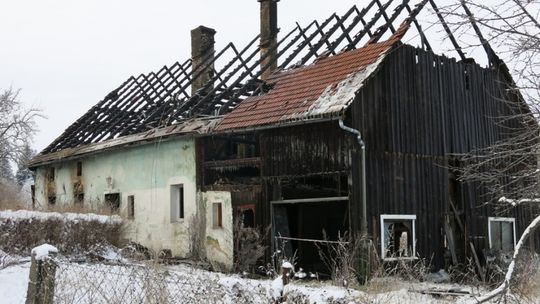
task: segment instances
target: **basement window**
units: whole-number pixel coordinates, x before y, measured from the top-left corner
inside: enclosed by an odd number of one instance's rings
[[[213,228],[221,228],[223,227],[222,222],[222,203],[213,203]]]
[[[116,213],[119,211],[120,207],[120,194],[118,193],[108,193],[110,194],[105,194],[105,205],[109,208],[112,213]]]
[[[127,199],[127,203],[128,219],[134,219],[135,215],[135,205],[134,195],[129,195]]]
[[[488,217],[488,225],[489,243],[490,249],[498,251],[511,251],[514,249],[516,240],[515,229],[515,218],[499,217]]]
[[[52,196],[48,197],[48,205],[53,206],[56,204],[56,196]]]
[[[185,201],[184,188],[182,183],[177,185],[172,185],[171,188],[171,222],[177,222],[184,219],[185,215]]]
[[[382,238],[381,245],[381,254],[383,259],[390,260],[412,258],[416,257],[415,238],[416,240],[415,231],[415,227],[416,215],[381,215],[381,234]]]

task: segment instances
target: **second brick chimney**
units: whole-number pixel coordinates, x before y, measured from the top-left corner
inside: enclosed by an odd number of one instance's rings
[[[213,61],[214,57],[214,45],[215,43],[214,36],[216,32],[214,29],[203,26],[199,26],[191,31],[192,68],[192,77],[199,76],[193,79],[191,87],[192,96],[209,81],[214,75],[214,65]]]
[[[277,19],[277,3],[280,0],[258,0],[260,3],[260,42],[261,68],[269,65],[267,69],[262,73],[261,78],[265,80],[277,69],[277,36],[278,32]]]

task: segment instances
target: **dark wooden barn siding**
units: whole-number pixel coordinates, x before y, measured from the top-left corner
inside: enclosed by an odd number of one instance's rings
[[[327,122],[329,123],[311,124],[285,128],[281,128],[264,131],[260,136],[262,167],[262,175],[264,178],[277,177],[298,177],[321,174],[332,174],[340,172],[348,172],[350,161],[349,149],[352,143],[339,127],[337,122]]]
[[[428,259],[434,252],[436,260],[442,261],[444,215],[449,212],[449,175],[446,167],[452,153],[464,153],[487,146],[508,135],[495,118],[509,115],[512,110],[499,100],[505,95],[505,88],[497,71],[482,68],[474,64],[458,63],[453,59],[438,56],[410,46],[402,45],[393,50],[377,73],[362,89],[348,112],[347,124],[362,131],[366,144],[368,215],[370,233],[380,240],[380,214],[417,214],[417,252]],[[472,185],[463,185],[462,194],[467,205],[463,207],[467,214],[467,234],[473,236],[487,236],[487,217],[495,212],[489,207],[482,207],[486,201],[482,190]],[[351,204],[353,217],[360,218],[359,204],[361,194],[359,188],[355,186]],[[353,184],[359,185],[359,158],[355,156],[353,164]],[[507,121],[506,126],[517,126],[516,121]],[[519,221],[520,216],[513,211]]]

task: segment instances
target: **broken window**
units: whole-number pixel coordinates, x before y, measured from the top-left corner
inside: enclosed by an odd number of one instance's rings
[[[213,203],[213,228],[219,228],[223,227],[222,224],[222,203]]]
[[[82,205],[84,201],[84,193],[78,193],[77,195],[76,193],[75,200],[75,204]]]
[[[381,253],[383,259],[388,259],[411,258],[416,256],[415,248],[415,225],[416,215],[381,215],[381,234],[382,238],[381,245]]]
[[[135,203],[134,199],[134,195],[129,195],[127,199],[128,205],[128,219],[134,219],[135,215],[135,207],[134,203]]]
[[[515,218],[493,217],[489,217],[488,222],[488,227],[489,241],[490,249],[501,251],[513,251],[515,244]]]
[[[78,161],[76,167],[78,168],[76,169],[77,171],[76,173],[78,177],[82,176],[82,162],[79,161],[79,163]]]
[[[182,184],[172,185],[171,188],[171,222],[175,222],[185,218],[185,203],[184,188]]]
[[[49,197],[48,198],[48,203],[50,206],[54,206],[56,203],[56,196],[51,196]]]
[[[120,208],[120,194],[118,193],[108,193],[110,194],[105,194],[105,204],[109,209],[110,207],[111,212],[116,213]]]
[[[243,227],[248,228],[253,228],[255,227],[254,210],[250,208],[245,208],[247,209],[241,209],[240,212],[241,219]]]

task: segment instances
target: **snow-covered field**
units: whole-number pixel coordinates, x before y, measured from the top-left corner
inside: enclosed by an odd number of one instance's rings
[[[210,272],[187,264],[173,265],[165,265],[148,262],[128,262],[124,259],[114,259],[116,265],[97,263],[75,263],[61,257],[55,257],[56,268],[55,303],[75,303],[79,304],[90,303],[205,303],[250,303],[259,304],[274,303],[275,299],[283,294],[285,303],[297,303],[306,304],[325,303],[340,304],[363,303],[414,304],[425,303],[431,304],[444,303],[455,303],[488,292],[476,287],[453,284],[439,284],[423,282],[410,282],[391,277],[373,279],[369,284],[358,289],[347,289],[333,286],[326,282],[310,281],[295,281],[283,287],[281,278],[257,280],[245,278],[238,275]],[[16,304],[25,302],[30,267],[29,258],[10,256],[0,250],[0,304]],[[540,292],[532,294],[532,298],[515,300],[508,303],[540,303]]]
[[[183,290],[183,294],[177,294],[174,302],[183,303],[271,303],[272,295],[276,293],[272,280],[256,280],[244,278],[237,275],[229,275],[202,270],[186,265],[159,266],[159,272],[165,272],[170,284],[177,284],[176,287],[166,286],[171,290],[177,287]],[[294,282],[285,286],[284,290],[288,303],[394,303],[404,304],[433,303],[452,303],[456,301],[457,297],[436,297],[418,292],[430,288],[445,289],[460,287],[451,284],[409,283],[396,279],[380,279],[373,284],[360,290],[339,288],[322,282]],[[116,292],[123,291],[124,295],[126,290],[123,284],[132,283],[133,268],[141,267],[139,265],[117,266],[98,264],[62,264],[65,269],[58,272],[64,277],[63,282],[59,282],[57,294],[62,296],[55,299],[60,303],[109,303],[105,299],[103,292],[96,292],[95,285],[99,284]],[[12,265],[0,270],[0,303],[24,303],[26,294],[30,263]],[[109,274],[125,273],[124,279]],[[86,294],[81,299],[74,295],[77,290],[80,294]],[[139,289],[144,286],[135,284],[132,288]],[[460,288],[463,290],[474,291],[471,287]],[[110,302],[118,303],[110,296]],[[160,301],[148,301],[153,304]],[[93,288],[87,287],[94,284]],[[147,293],[145,299],[149,298]]]
[[[26,298],[26,293],[28,282],[30,264],[31,263],[27,262],[22,264],[9,266],[4,269],[0,269],[0,303],[11,304],[11,303],[15,304],[24,303]]]

